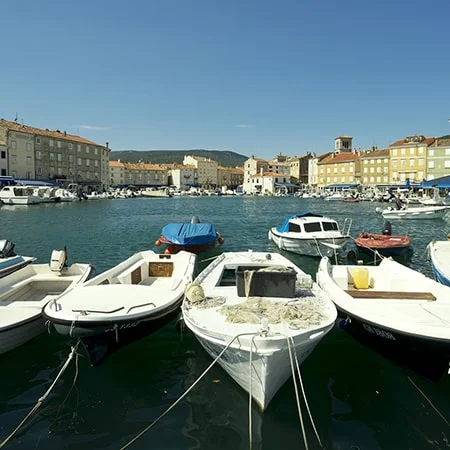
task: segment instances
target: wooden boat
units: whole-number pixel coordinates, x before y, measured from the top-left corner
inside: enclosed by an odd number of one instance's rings
[[[408,236],[399,236],[391,235],[391,226],[389,222],[387,222],[384,227],[383,234],[376,234],[364,232],[360,233],[355,240],[355,244],[358,250],[359,251],[368,254],[372,256],[376,253],[382,256],[388,257],[403,256],[411,249],[411,244]]]
[[[334,324],[337,313],[331,300],[308,275],[286,258],[277,253],[248,252],[224,252],[196,278],[193,284],[187,287],[182,307],[184,322],[211,357],[215,358],[225,350],[218,362],[233,379],[245,390],[251,394],[255,402],[264,411],[278,390],[291,375],[290,352],[297,354],[299,364],[303,362]],[[251,357],[252,366],[248,365]]]
[[[121,263],[91,279],[78,288],[63,295],[46,305],[43,311],[44,317],[51,322],[58,333],[67,336],[80,338],[86,349],[92,365],[99,365],[110,353],[159,329],[173,319],[178,314],[185,286],[192,281],[195,268],[196,255],[186,252],[180,252],[176,255],[163,255],[150,250],[136,253]]]
[[[14,251],[15,244],[10,241],[6,240],[0,240],[0,278],[1,278],[17,270],[18,270],[35,261],[35,258],[32,257],[16,255]]]
[[[200,223],[198,216],[193,216],[190,223],[172,223],[163,227],[161,235],[159,239],[154,242],[156,246],[166,245],[165,254],[175,254],[182,250],[197,254],[207,251],[213,248],[218,244],[222,245],[224,241],[223,237],[217,232],[212,224],[208,223]]]
[[[316,256],[331,256],[344,247],[350,237],[351,219],[345,219],[343,229],[341,230],[336,220],[317,214],[306,212],[286,217],[282,226],[271,228],[268,233],[268,238],[274,242],[280,249],[303,255]]]
[[[449,371],[450,354],[450,288],[439,283],[391,259],[384,258],[379,266],[331,265],[330,260],[326,257],[321,260],[316,278],[319,285],[332,299],[338,309],[340,316],[346,318],[341,323],[343,328],[351,335],[364,344],[376,350],[396,362],[413,370],[431,380],[436,381]]]
[[[45,331],[44,320],[41,309],[50,301],[55,299],[59,295],[73,288],[87,279],[91,273],[92,267],[88,264],[73,264],[67,267],[65,263],[66,258],[65,251],[54,250],[52,255],[50,264],[30,264],[0,279],[0,354],[12,350]]]
[[[447,286],[450,286],[450,239],[445,241],[432,241],[428,246],[428,252],[436,279],[441,283]]]

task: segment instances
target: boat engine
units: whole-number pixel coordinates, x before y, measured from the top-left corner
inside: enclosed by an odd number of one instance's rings
[[[390,222],[388,221],[387,220],[384,224],[382,232],[383,235],[392,235],[392,226]]]
[[[65,250],[53,250],[51,255],[50,264],[50,269],[53,271],[57,272],[61,272],[64,267],[66,266],[67,254],[66,248],[63,249]]]
[[[14,250],[15,244],[7,240],[0,240],[0,258],[5,258],[9,257],[16,256],[16,255],[13,250]]]

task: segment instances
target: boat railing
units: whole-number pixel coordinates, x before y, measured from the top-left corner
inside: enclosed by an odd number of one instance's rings
[[[346,236],[350,235],[350,232],[352,224],[352,218],[345,218],[344,223],[342,227],[342,234]]]

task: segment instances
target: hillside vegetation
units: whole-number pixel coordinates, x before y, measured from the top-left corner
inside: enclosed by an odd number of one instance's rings
[[[184,157],[188,155],[204,157],[216,161],[220,165],[226,167],[242,167],[248,157],[231,151],[205,150],[193,150],[145,150],[141,151],[131,150],[111,151],[109,161],[116,161],[120,159],[121,162],[135,163],[140,161],[145,163],[158,164],[167,163],[171,164],[175,163],[182,164]]]

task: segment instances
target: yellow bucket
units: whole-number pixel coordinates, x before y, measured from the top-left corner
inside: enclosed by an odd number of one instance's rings
[[[356,268],[353,274],[354,287],[357,289],[368,289],[369,287],[369,272],[367,268]]]

